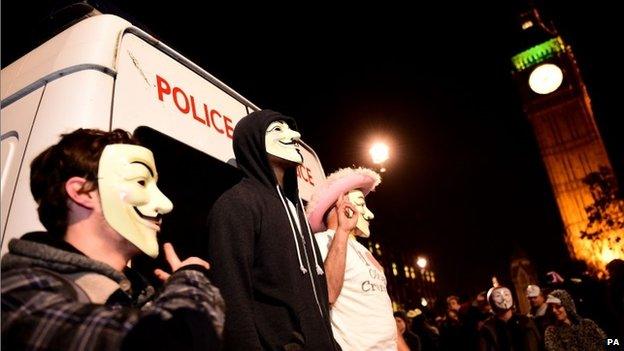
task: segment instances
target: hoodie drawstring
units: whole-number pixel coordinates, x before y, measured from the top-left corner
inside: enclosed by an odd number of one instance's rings
[[[291,213],[281,192],[279,185],[276,186],[281,200],[287,214],[295,242],[299,261],[301,270],[304,275],[308,272],[304,267],[302,263],[302,259],[298,241],[296,237],[296,233],[295,228],[293,222],[295,217],[291,218]],[[325,318],[324,317],[323,309],[320,302],[318,295],[314,278],[312,274],[309,275],[314,295],[321,317]],[[309,257],[306,250],[305,245],[305,238],[301,233],[301,237],[303,244],[305,257],[308,269],[311,269],[310,264]],[[310,242],[312,251],[314,252],[314,241]],[[317,275],[320,267],[317,262]],[[316,262],[316,255],[317,254],[313,253],[315,257]],[[299,211],[296,211],[297,216]]]
[[[302,274],[306,274],[308,270],[304,267],[299,246],[299,243],[296,237],[296,232],[291,218],[289,214],[290,212],[284,199],[279,186],[280,185],[276,186],[281,201],[287,213],[288,218],[291,229],[295,243],[298,258]]]
[[[325,273],[324,272],[320,265],[319,266],[316,250],[314,250],[314,245],[312,248],[316,269],[317,275],[322,275]],[[306,224],[308,230],[309,238],[311,245],[314,243],[312,235],[312,231],[307,220],[305,220],[305,224]],[[300,197],[298,197],[299,203],[302,209],[304,208],[302,201]]]

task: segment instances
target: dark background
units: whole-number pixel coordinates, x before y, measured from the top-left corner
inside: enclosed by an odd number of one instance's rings
[[[391,145],[391,157],[381,186],[367,200],[376,217],[372,225],[372,237],[389,247],[411,248],[429,258],[443,293],[475,294],[491,285],[490,276],[497,275],[503,284],[509,284],[509,260],[512,253],[522,251],[535,263],[541,278],[547,270],[569,270],[569,261],[563,238],[563,228],[531,128],[523,114],[511,75],[510,57],[523,49],[518,47],[518,15],[527,5],[520,1],[504,1],[494,5],[444,1],[436,5],[378,3],[346,7],[301,5],[276,8],[242,6],[224,9],[202,2],[176,1],[163,5],[148,1],[118,1],[98,2],[123,13],[127,19],[174,48],[262,108],[270,108],[294,117],[298,122],[305,141],[317,151],[327,173],[341,167],[353,165],[369,166],[367,148],[373,140],[382,139]],[[593,102],[596,119],[621,184],[624,171],[624,149],[621,107],[622,79],[620,50],[622,29],[617,24],[616,2],[533,1],[547,21],[552,20],[566,42],[572,46]],[[68,2],[3,1],[1,5],[2,63],[3,68],[49,35],[49,7]]]

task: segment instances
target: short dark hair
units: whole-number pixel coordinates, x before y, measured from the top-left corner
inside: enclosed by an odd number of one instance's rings
[[[63,237],[67,228],[69,209],[67,203],[68,196],[65,189],[65,182],[74,176],[83,177],[88,181],[87,191],[97,189],[97,177],[100,157],[105,147],[110,144],[130,144],[139,145],[138,141],[134,139],[130,133],[120,129],[116,129],[110,132],[94,129],[84,129],[80,128],[68,134],[62,134],[59,142],[49,147],[35,158],[31,163],[30,184],[31,192],[38,205],[38,213],[40,221],[49,232],[56,236]]]
[[[449,305],[452,300],[456,300],[459,305],[460,301],[460,300],[458,296],[454,295],[451,295],[446,298],[447,305],[448,303]]]

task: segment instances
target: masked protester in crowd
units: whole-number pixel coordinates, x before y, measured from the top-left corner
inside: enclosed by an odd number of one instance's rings
[[[558,289],[549,294],[546,301],[554,316],[555,320],[555,324],[551,325],[546,328],[544,340],[547,351],[568,351],[581,350],[585,351],[600,350],[605,350],[605,345],[606,335],[598,326],[594,321],[580,317],[577,313],[575,304],[571,296],[564,290]]]
[[[165,244],[165,253],[173,274],[158,270],[157,275],[166,282],[158,296],[140,275],[127,267],[129,260],[140,252],[155,257],[159,252],[156,235],[160,228],[162,215],[171,212],[173,205],[157,186],[158,175],[151,151],[139,145],[127,132],[120,130],[109,132],[87,129],[79,129],[62,136],[61,140],[38,155],[31,164],[31,190],[38,207],[39,218],[48,231],[29,233],[9,243],[9,253],[2,258],[2,349],[70,350],[169,349],[207,350],[219,347],[224,320],[224,305],[219,292],[206,277],[208,264],[199,258],[179,259],[170,245]]]
[[[397,330],[390,299],[386,290],[386,280],[383,268],[365,247],[356,240],[356,236],[368,238],[370,234],[369,223],[374,217],[373,213],[366,207],[365,196],[380,183],[380,176],[372,170],[364,168],[343,168],[331,174],[320,184],[316,187],[307,209],[308,218],[323,257],[328,286],[329,302],[331,306],[331,321],[334,335],[343,350],[387,350],[396,349]]]
[[[487,299],[493,309],[494,315],[487,319],[480,330],[478,341],[478,351],[513,351],[517,350],[532,351],[539,351],[541,342],[538,330],[533,322],[529,317],[515,313],[513,309],[514,304],[511,291],[507,287],[500,286],[489,289]]]
[[[224,334],[226,348],[237,350],[257,350],[261,349],[280,350],[333,350],[337,348],[330,325],[326,283],[319,251],[309,228],[298,193],[296,169],[303,161],[298,142],[301,135],[295,130],[294,120],[274,111],[264,110],[250,114],[239,121],[233,132],[233,146],[238,166],[244,174],[244,178],[220,197],[212,208],[208,222],[209,227],[207,248],[209,260],[219,269],[214,272],[215,282],[223,292],[228,309]]]

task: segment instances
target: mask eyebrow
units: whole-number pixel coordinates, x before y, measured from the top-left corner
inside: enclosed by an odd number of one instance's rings
[[[134,164],[140,164],[147,168],[149,172],[152,177],[154,176],[154,172],[153,171],[148,165],[143,162],[139,161],[135,161],[131,163]]]
[[[268,132],[274,131],[275,129],[279,127],[284,128],[289,127],[287,124],[281,121],[276,121],[274,122],[273,122],[269,125]]]

